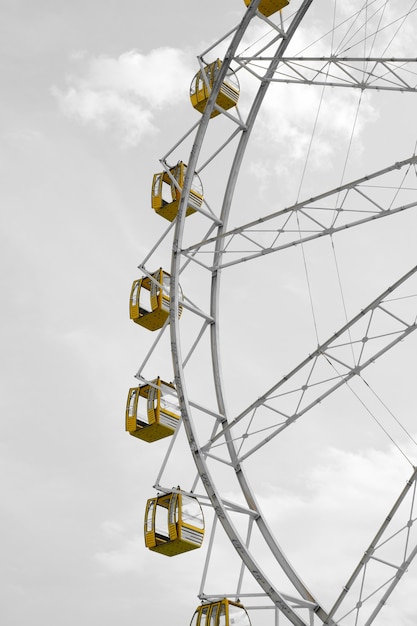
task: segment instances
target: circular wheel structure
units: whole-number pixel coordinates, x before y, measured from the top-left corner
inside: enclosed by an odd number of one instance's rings
[[[136,376],[144,384],[160,376],[176,385],[181,411],[181,427],[162,444],[163,458],[154,487],[162,494],[175,489],[197,496],[206,513],[205,563],[198,595],[203,600],[224,597],[242,601],[255,624],[333,625],[412,624],[417,611],[412,564],[417,548],[414,522],[416,478],[415,376],[417,288],[415,244],[417,192],[415,142],[415,124],[417,1],[294,0],[268,18],[259,11],[259,0],[242,10],[241,22],[197,58],[209,96],[202,114],[189,109],[196,123],[160,161],[167,177],[177,163],[185,163],[178,214],[169,224],[161,219],[161,236],[140,265],[141,274],[152,278],[159,267],[170,273],[169,316],[159,332],[147,334],[146,356]],[[219,106],[218,95],[229,75],[240,81],[238,106],[227,109]],[[189,215],[189,202],[196,174],[202,182],[204,201]],[[212,86],[206,67],[221,58]]]

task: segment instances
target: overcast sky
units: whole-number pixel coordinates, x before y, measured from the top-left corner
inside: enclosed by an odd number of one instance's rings
[[[5,626],[131,626],[141,624],[185,626],[195,610],[203,560],[198,551],[172,560],[144,550],[142,528],[145,500],[155,494],[152,488],[164,448],[137,441],[124,432],[124,403],[148,342],[129,319],[128,300],[132,281],[138,277],[137,267],[162,231],[159,220],[150,210],[150,185],[162,155],[198,118],[188,102],[188,87],[197,66],[196,55],[239,22],[244,10],[243,1],[141,3],[133,0],[0,0],[1,97],[0,101],[1,239],[2,278],[1,515],[0,619]],[[328,542],[329,553],[336,549],[336,526],[371,497],[376,498],[375,510],[383,511],[412,471],[388,438],[377,451],[370,434],[356,446],[348,428],[329,436],[329,449],[312,451],[308,439],[293,442],[297,452],[284,458],[291,468],[307,451],[318,460],[314,470],[302,466],[283,484],[273,488],[271,476],[265,477],[266,490],[259,497],[272,521],[278,521],[295,560],[323,588],[332,581],[331,558],[318,571],[318,545]],[[278,117],[272,100],[266,102],[255,140],[256,150],[247,165],[251,177],[243,210],[249,216],[260,198],[266,214],[279,194],[284,204],[296,201],[309,135],[305,114],[320,98],[307,90],[302,100],[288,89],[284,115]],[[346,181],[411,156],[417,137],[411,121],[411,96],[404,96],[404,106],[393,120],[388,100],[382,113],[371,98],[364,101]],[[322,165],[342,159],[334,147],[348,144],[357,100],[350,94],[330,96],[323,114],[330,139],[318,136],[302,194],[327,188]],[[282,375],[295,363],[285,333],[272,355],[267,334],[253,326],[243,353],[257,355],[267,370],[265,375],[234,353],[224,356],[232,389],[253,377],[262,392],[277,354]],[[371,260],[362,289],[372,282],[371,273],[387,274],[387,282],[398,277],[391,261],[402,255],[402,240],[391,247],[391,232],[382,230],[379,251],[369,254],[367,234],[355,241],[361,255],[344,268],[361,274],[361,259]],[[405,609],[398,626],[415,624],[417,605],[405,602],[407,593],[414,596],[417,574],[414,566],[399,596]],[[231,316],[224,324],[230,335],[224,346],[242,346],[242,330]],[[234,292],[234,306],[243,308],[260,294],[240,288]],[[285,296],[300,301],[290,273],[280,283]],[[413,378],[398,381],[401,412]],[[415,463],[415,448],[406,438],[400,443]],[[307,532],[300,519],[311,521],[309,542],[298,541]],[[300,358],[316,347],[311,343],[295,349]],[[413,257],[413,235],[397,229],[409,246]],[[349,503],[340,491],[348,478],[351,482]],[[270,156],[286,149],[286,158],[281,164]],[[309,484],[296,493],[308,470]],[[378,294],[373,292],[361,299],[364,305]],[[300,120],[292,125],[288,110]],[[416,423],[407,411],[408,427]],[[375,530],[382,517],[370,523]],[[365,139],[374,145],[367,152]],[[273,313],[264,314],[274,324]],[[253,626],[264,624],[254,617]]]

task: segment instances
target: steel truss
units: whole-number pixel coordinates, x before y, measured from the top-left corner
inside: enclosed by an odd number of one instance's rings
[[[273,212],[231,228],[227,223],[242,162],[254,125],[270,84],[278,82],[383,91],[416,92],[415,58],[407,57],[347,56],[344,52],[334,56],[286,56],[286,51],[315,0],[293,2],[294,10],[288,19],[267,20],[256,11],[260,0],[253,1],[239,25],[203,53],[198,59],[201,69],[215,51],[229,44],[202,119],[189,130],[160,161],[166,172],[179,151],[189,150],[186,176],[174,229],[170,226],[139,267],[148,276],[160,251],[172,239],[171,282],[170,288],[171,306],[169,323],[159,332],[137,374],[141,381],[168,332],[173,364],[174,380],[181,406],[182,424],[197,471],[188,492],[196,494],[215,513],[200,593],[202,599],[227,595],[255,600],[251,610],[268,608],[291,624],[298,626],[353,624],[371,625],[417,553],[414,536],[416,472],[415,468],[334,604],[326,609],[315,593],[307,586],[274,537],[245,472],[245,463],[303,416],[305,420],[321,402],[355,378],[361,379],[363,371],[414,332],[417,313],[413,288],[404,294],[404,288],[415,283],[417,266],[412,268],[371,302],[327,340],[322,342],[298,365],[237,414],[227,409],[220,360],[220,275],[229,268],[292,248],[388,217],[403,213],[416,206],[415,191],[405,180],[414,173],[415,155],[354,181],[285,208],[275,206]],[[258,82],[248,113],[222,111],[222,133],[216,133],[210,120],[218,92],[230,67],[240,75],[245,71]],[[205,585],[219,522],[242,564],[236,589],[206,591]],[[199,228],[186,226],[185,213],[194,173],[204,176],[219,159],[230,159],[221,203],[214,192],[205,190],[204,206],[199,212]],[[189,382],[191,368],[199,366],[200,348],[210,346],[212,393],[201,399]],[[201,272],[201,285],[211,295],[208,299],[197,294],[181,298],[180,282],[193,272]],[[271,30],[250,56],[245,38],[253,24],[265,22]],[[171,478],[165,479],[166,467],[179,438],[174,436],[154,486],[161,491],[172,491]],[[271,556],[280,574],[273,579],[256,556],[260,541]],[[259,587],[258,593],[243,591],[244,572],[249,572]],[[178,307],[184,307],[193,323],[184,331],[178,319]],[[399,537],[403,538],[398,558],[393,558],[389,548]],[[397,290],[407,305],[398,313],[395,296]],[[225,486],[218,483],[219,468],[226,473]],[[395,190],[391,196],[379,193],[381,186]],[[227,496],[227,489],[240,494],[235,500]],[[376,580],[370,575],[375,565],[379,567]],[[268,420],[267,432],[258,425]]]

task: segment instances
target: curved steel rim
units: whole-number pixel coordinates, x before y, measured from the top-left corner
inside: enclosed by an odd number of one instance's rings
[[[170,315],[171,347],[176,386],[181,409],[182,418],[192,454],[200,476],[212,505],[229,538],[246,566],[263,590],[290,621],[297,626],[307,626],[263,573],[237,532],[211,477],[204,455],[199,448],[188,399],[181,356],[181,340],[177,312],[179,300],[179,278],[181,255],[181,246],[185,223],[185,210],[199,156],[218,92],[238,46],[247,28],[254,17],[260,0],[254,0],[245,13],[223,60],[220,72],[199,125],[193,146],[190,153],[173,241],[171,273],[171,308]],[[273,74],[290,42],[313,0],[304,0],[287,30],[285,38],[280,42],[264,79],[261,83],[255,97],[236,151],[224,196],[221,215],[222,226],[217,227],[220,235],[226,226],[242,160],[257,116],[270,84],[269,78]],[[250,509],[256,513],[256,521],[262,536],[283,570],[304,600],[324,622],[328,618],[326,613],[291,565],[272,534],[256,503],[256,499],[242,469],[237,462],[237,453],[230,436],[227,443],[229,455],[244,496]],[[219,411],[227,422],[221,373],[218,325],[215,321],[211,326],[211,337],[213,373]],[[211,300],[211,315],[214,320],[218,319],[220,272],[214,271],[212,275]],[[223,254],[223,240],[219,238],[214,255],[217,262]]]

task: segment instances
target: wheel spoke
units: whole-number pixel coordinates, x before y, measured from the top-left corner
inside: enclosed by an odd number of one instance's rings
[[[264,446],[298,419],[303,416],[355,376],[359,376],[368,367],[417,329],[417,286],[415,279],[417,270],[415,266],[374,300],[334,335],[315,349],[309,356],[233,419],[210,441],[205,445],[204,450],[209,450],[212,445],[242,422],[251,420],[255,412],[258,418],[252,426],[257,435],[257,423],[265,423],[265,411],[276,413],[282,417],[278,426],[270,426],[271,432],[255,445],[240,454],[239,462],[243,461]],[[395,313],[397,306],[396,292],[414,278],[414,283],[405,302],[409,303],[400,317]],[[247,442],[251,441],[250,433],[245,430],[245,438]],[[286,409],[280,409],[285,400]]]
[[[274,75],[270,80],[277,83],[313,85],[320,86],[353,88],[363,90],[395,91],[416,93],[417,89],[417,58],[337,57],[282,57],[279,65]],[[260,81],[263,77],[263,72],[260,71],[262,64],[270,61],[271,57],[258,57],[255,61],[247,57],[239,57],[235,60],[246,69],[250,68],[252,72]]]
[[[411,166],[417,162],[417,157],[413,156],[403,161],[397,162],[384,169],[284,209],[259,218],[241,226],[222,232],[216,237],[210,237],[201,243],[192,245],[182,251],[183,255],[194,260],[198,259],[207,269],[216,270],[228,267],[321,238],[330,235],[414,208],[417,204],[416,196],[415,173]],[[204,260],[211,252],[210,247],[217,242],[221,242],[224,249],[223,256],[225,260],[210,268]],[[242,249],[249,240],[252,247]],[[407,176],[411,179],[411,183],[407,183]],[[403,193],[397,193],[403,187]],[[392,193],[387,193],[390,188]]]

